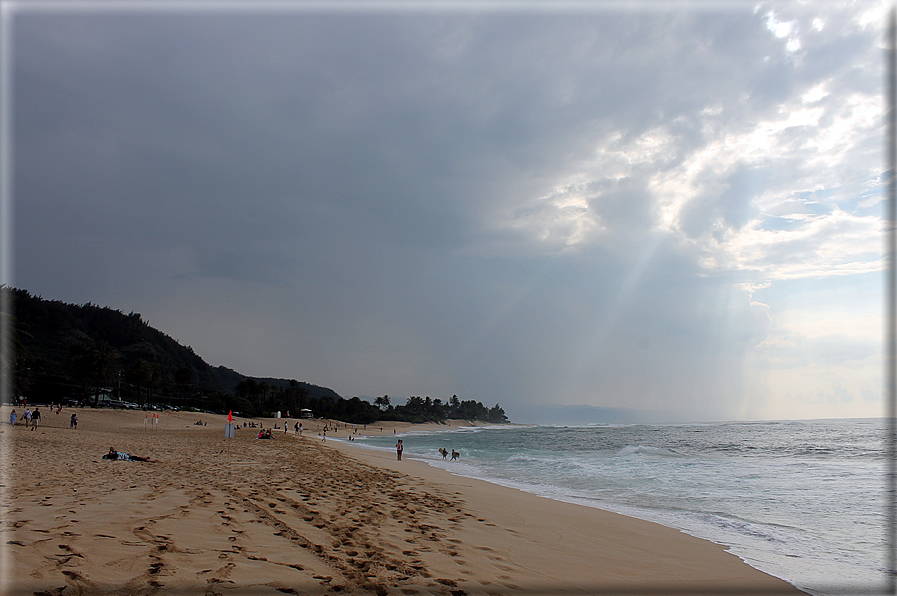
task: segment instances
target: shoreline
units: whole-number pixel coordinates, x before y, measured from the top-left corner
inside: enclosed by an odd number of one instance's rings
[[[740,556],[730,551],[729,546],[669,525],[631,514],[617,512],[591,504],[581,503],[572,498],[568,500],[535,492],[495,479],[471,476],[432,464],[440,460],[419,455],[403,455],[403,461],[396,464],[392,469],[402,469],[406,461],[411,461],[424,466],[435,473],[432,477],[426,472],[421,474],[426,482],[444,482],[454,487],[460,486],[466,488],[477,485],[497,488],[496,492],[511,491],[528,499],[543,500],[565,507],[580,508],[590,511],[600,512],[601,516],[618,516],[623,519],[656,526],[679,534],[690,539],[697,540],[721,549],[754,571],[785,583],[798,594],[806,593],[791,584],[785,579],[753,566]],[[381,456],[372,458],[380,465],[384,465],[384,461],[392,461],[395,457],[394,451],[366,445],[355,445],[351,442],[337,441],[338,448],[346,450],[349,455],[356,455],[363,453],[377,453]],[[745,589],[743,593],[770,593],[768,587],[758,584],[755,588]],[[643,589],[653,593],[654,587],[646,585],[634,590],[624,588],[623,593],[642,593]],[[415,425],[420,427],[405,432],[439,432],[426,425]],[[702,593],[705,589],[695,586],[690,588]],[[734,593],[741,593],[742,587],[734,588]],[[612,589],[617,590],[619,586],[614,585]],[[517,498],[510,499],[517,504]],[[485,492],[493,492],[488,487]],[[359,459],[368,459],[361,455]],[[774,587],[772,593],[778,593]],[[508,495],[500,494],[507,499]]]
[[[251,432],[239,430],[235,439],[224,439],[225,416],[182,412],[164,413],[159,424],[147,426],[145,412],[63,408],[63,415],[47,414],[37,431],[9,427],[7,407],[0,409],[3,450],[11,459],[3,494],[2,593],[155,593],[176,590],[212,593],[379,594],[439,594],[444,596],[555,593],[731,593],[803,594],[788,583],[757,570],[721,546],[654,523],[582,505],[558,501],[481,480],[463,477],[414,459],[395,460],[395,453],[353,447],[349,441],[323,441],[316,435],[295,436],[290,418],[289,440],[258,441]],[[376,424],[376,435],[454,429],[472,425],[462,421],[452,425]],[[109,447],[161,460],[159,464],[102,461]],[[72,411],[80,418],[78,431],[67,428]],[[269,427],[274,419],[255,419]],[[194,425],[201,417],[208,426]]]

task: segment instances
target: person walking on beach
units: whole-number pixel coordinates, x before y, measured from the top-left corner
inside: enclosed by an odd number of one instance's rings
[[[38,406],[32,414],[31,419],[32,423],[31,430],[33,431],[38,425],[40,421],[41,414]]]
[[[400,461],[402,460],[403,444],[403,440],[399,439],[396,445],[397,455],[397,460]]]
[[[25,411],[23,415],[23,418],[25,422],[26,428],[29,428],[31,424],[32,415],[31,410],[26,407]]]
[[[70,428],[77,429],[78,420],[77,416],[74,412],[71,416],[70,423]]]
[[[455,461],[459,459],[460,455],[460,453],[453,449],[452,448],[451,457],[451,461]]]
[[[11,425],[15,425],[17,416],[15,409],[13,409],[10,415],[10,423]]]

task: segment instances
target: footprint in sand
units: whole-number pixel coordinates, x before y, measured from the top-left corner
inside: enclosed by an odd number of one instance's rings
[[[83,558],[83,555],[74,550],[71,546],[64,544],[58,544],[58,548],[67,552],[72,556]],[[59,556],[64,556],[63,554]]]
[[[69,586],[64,586],[57,588],[53,588],[53,589],[34,592],[34,596],[61,596],[65,589]]]

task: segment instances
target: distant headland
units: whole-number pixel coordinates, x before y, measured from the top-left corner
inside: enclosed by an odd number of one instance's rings
[[[475,400],[461,400],[455,395],[445,399],[415,396],[407,397],[404,404],[394,405],[390,396],[377,397],[372,403],[358,397],[344,398],[331,389],[295,379],[249,377],[227,367],[210,365],[192,349],[151,326],[139,315],[89,303],[79,305],[47,300],[21,289],[2,287],[2,314],[7,331],[2,352],[2,373],[7,379],[11,400],[50,403],[76,402],[93,408],[108,405],[147,408],[193,408],[217,413],[238,412],[244,417],[269,416],[275,411],[298,419],[304,410],[307,415],[332,418],[358,424],[389,420],[417,423],[461,419],[498,423],[509,422],[499,403],[490,408]]]

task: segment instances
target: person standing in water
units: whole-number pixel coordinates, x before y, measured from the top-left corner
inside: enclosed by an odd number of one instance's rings
[[[403,440],[399,439],[396,445],[397,455],[397,460],[400,461],[402,460],[403,444]]]

